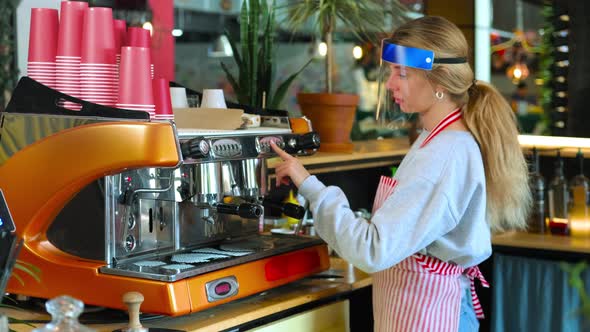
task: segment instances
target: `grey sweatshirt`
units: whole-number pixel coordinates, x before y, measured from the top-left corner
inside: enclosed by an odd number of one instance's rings
[[[430,132],[425,131],[420,135],[398,168],[395,178],[398,182],[393,192],[373,215],[370,221],[355,216],[342,190],[334,186],[327,187],[314,176],[308,177],[299,188],[299,193],[309,201],[317,233],[343,258],[362,270],[371,273],[390,268],[415,253],[421,253],[466,267],[477,265],[491,255],[491,232],[486,220],[486,189],[483,162],[479,148],[471,133],[463,131],[443,130],[424,147],[419,147]]]

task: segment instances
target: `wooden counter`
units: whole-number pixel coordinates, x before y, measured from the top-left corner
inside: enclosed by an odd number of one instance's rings
[[[309,171],[314,174],[370,168],[391,166],[399,163],[409,150],[410,146],[407,136],[399,138],[362,141],[354,142],[354,149],[352,153],[344,153],[318,152],[309,156],[300,156],[299,158]],[[274,168],[278,161],[275,157],[268,160],[268,166],[270,169]]]
[[[520,232],[510,232],[493,236],[492,243],[495,246],[529,249],[530,250],[538,250],[555,251],[582,254],[590,254],[590,238],[577,237],[546,234],[540,234]]]
[[[143,321],[144,326],[149,327],[176,329],[186,331],[218,331],[228,329],[258,320],[267,319],[272,315],[297,308],[316,308],[324,304],[346,299],[352,292],[372,285],[372,279],[370,275],[361,271],[339,258],[331,258],[331,268],[317,275],[307,278],[255,295],[196,313],[177,317],[165,317]],[[510,232],[493,236],[492,242],[495,247],[514,248],[549,251],[570,252],[581,254],[590,254],[590,239],[577,238],[562,236],[514,232]],[[43,321],[49,319],[47,314],[2,309],[1,311],[19,319]],[[98,331],[112,331],[126,326],[122,323],[112,324],[88,325]],[[17,331],[29,331],[33,328],[19,324],[14,324],[10,326]],[[35,324],[39,326],[44,324]]]
[[[219,331],[234,327],[298,307],[309,305],[319,301],[319,305],[346,298],[352,291],[372,285],[372,279],[370,275],[361,271],[339,258],[331,258],[331,268],[319,274],[255,295],[228,303],[196,313],[177,317],[165,317],[141,322],[146,327],[151,327],[175,329],[186,331]],[[2,309],[1,312],[7,313],[11,316],[27,320],[48,320],[49,316],[45,314]],[[111,331],[127,326],[124,324],[104,324],[100,325],[87,325],[98,331]],[[17,331],[29,331],[33,328],[20,324],[12,324],[11,327]],[[40,327],[45,324],[35,324]]]

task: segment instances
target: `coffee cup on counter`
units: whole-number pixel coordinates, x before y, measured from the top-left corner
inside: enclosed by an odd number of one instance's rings
[[[170,87],[170,95],[172,106],[172,108],[187,108],[189,107],[187,98],[186,89],[183,87]]]
[[[224,94],[222,89],[204,89],[202,98],[201,103],[201,108],[217,108],[226,109],[227,107],[225,101]]]

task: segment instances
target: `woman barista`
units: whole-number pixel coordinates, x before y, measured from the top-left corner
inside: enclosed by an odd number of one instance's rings
[[[390,193],[384,200],[375,202],[371,220],[355,217],[343,192],[337,187],[327,187],[305,170],[299,161],[272,145],[283,161],[276,167],[277,183],[291,180],[310,203],[317,232],[339,255],[361,269],[373,274],[375,331],[474,331],[480,326],[476,318],[484,317],[474,289],[474,278],[487,285],[477,266],[491,255],[491,232],[523,227],[530,203],[530,194],[527,183],[527,167],[517,139],[518,132],[513,112],[503,97],[489,84],[475,81],[473,73],[467,61],[468,45],[460,30],[452,23],[442,17],[424,17],[406,23],[395,31],[392,37],[382,42],[382,59],[384,90],[379,99],[395,102],[392,106],[405,113],[418,113],[424,129],[403,160],[393,180],[381,182],[378,192]],[[382,119],[395,112],[382,107],[379,112]]]

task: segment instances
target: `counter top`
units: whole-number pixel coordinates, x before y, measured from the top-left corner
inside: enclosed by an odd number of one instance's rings
[[[495,246],[511,247],[527,249],[540,250],[557,251],[582,254],[590,254],[590,238],[577,237],[546,234],[541,234],[521,232],[509,232],[497,235],[494,235],[492,239],[492,244]]]
[[[340,258],[331,258],[331,268],[319,274],[255,295],[192,314],[176,317],[164,317],[142,322],[145,327],[151,327],[175,329],[186,331],[218,331],[227,329],[271,315],[279,312],[333,297],[343,296],[357,289],[372,285],[372,279],[370,275],[359,270]],[[1,311],[19,319],[34,320],[49,320],[49,315],[24,311],[17,311],[10,309],[2,309]],[[111,331],[125,327],[125,324],[87,325],[98,331]],[[12,324],[11,328],[17,331],[30,331],[31,327],[19,324]]]
[[[142,323],[147,327],[153,327],[175,329],[186,331],[218,331],[228,329],[287,310],[332,298],[344,298],[351,292],[372,285],[372,279],[371,275],[357,269],[342,259],[331,257],[331,269],[316,275],[242,299],[238,300],[192,314],[176,317],[164,317],[147,320]],[[492,245],[504,247],[568,252],[590,254],[590,238],[579,238],[546,234],[538,234],[518,232],[510,232],[492,236]],[[19,319],[32,320],[49,320],[48,314],[23,311],[19,311],[3,308],[1,311]],[[111,331],[125,327],[125,323],[112,324],[88,325],[98,331]],[[14,324],[10,327],[17,331],[30,331],[31,327],[19,324]]]

